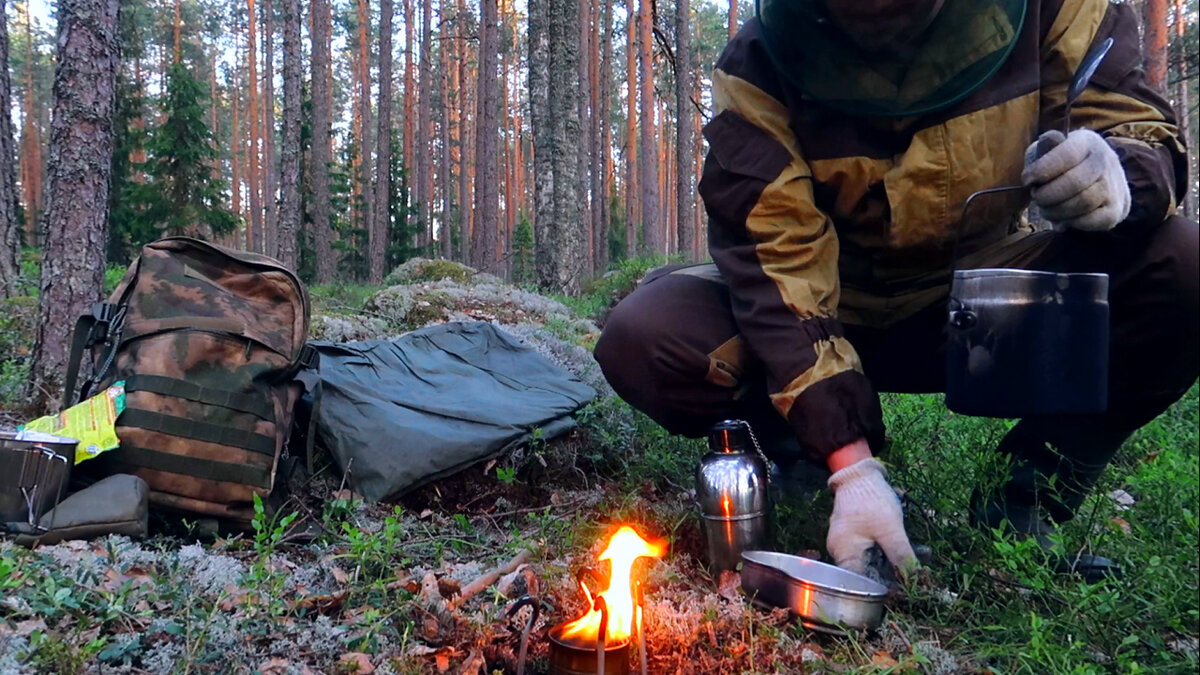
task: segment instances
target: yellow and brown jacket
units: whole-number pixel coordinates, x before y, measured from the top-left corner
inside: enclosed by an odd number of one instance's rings
[[[1102,132],[1122,160],[1135,204],[1121,231],[1153,227],[1171,213],[1187,182],[1184,150],[1169,104],[1145,85],[1136,21],[1130,5],[1100,0],[1030,0],[1024,25],[1009,60],[984,85],[952,107],[919,118],[889,119],[857,118],[807,99],[782,75],[767,54],[757,19],[749,21],[725,49],[712,76],[715,116],[703,130],[710,147],[699,189],[708,214],[711,256],[731,289],[735,319],[750,350],[766,364],[773,403],[796,429],[805,447],[816,459],[862,437],[875,444],[883,437],[880,406],[852,345],[844,338],[840,321],[883,328],[943,299],[954,255],[964,267],[1011,265],[1025,254],[1024,195],[994,199],[960,223],[964,199],[977,190],[1020,182],[1025,150],[1043,130],[1062,127],[1067,85],[1075,68],[1092,45],[1112,35],[1115,45],[1070,113],[1072,125]]]

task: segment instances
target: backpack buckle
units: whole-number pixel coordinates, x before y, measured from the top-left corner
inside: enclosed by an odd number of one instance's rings
[[[300,353],[298,363],[300,369],[312,370],[316,370],[319,365],[319,353],[317,349],[309,344],[305,344]]]

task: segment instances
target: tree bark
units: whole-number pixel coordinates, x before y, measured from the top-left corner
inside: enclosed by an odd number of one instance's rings
[[[676,185],[675,190],[678,238],[677,251],[690,261],[694,247],[695,225],[692,216],[693,187],[692,182],[692,117],[693,113],[691,101],[692,81],[690,38],[690,0],[677,0],[675,29],[676,39],[675,59],[676,63],[675,79],[676,109]]]
[[[640,87],[641,147],[640,159],[641,221],[647,251],[652,254],[665,254],[665,237],[659,214],[658,152],[656,147],[655,104],[653,73],[653,42],[652,31],[653,25],[652,0],[639,0],[639,24],[640,34],[639,55]]]
[[[9,68],[9,46],[5,0],[0,0],[0,300],[18,295],[20,267],[21,236],[17,213],[18,201],[14,168],[14,143],[11,116],[12,101]]]
[[[1145,0],[1143,5],[1145,38],[1145,60],[1146,80],[1148,85],[1160,92],[1164,92],[1167,78],[1167,58],[1168,54],[1167,25],[1167,0]]]
[[[386,255],[389,241],[390,217],[389,203],[391,190],[392,67],[393,63],[392,40],[393,0],[380,0],[379,67],[379,89],[376,165],[375,193],[371,212],[369,274],[370,284],[381,284],[385,273]]]
[[[638,182],[637,96],[638,86],[636,59],[638,41],[636,0],[626,0],[626,105],[627,109],[626,120],[625,157],[626,171],[625,182],[626,230],[626,254],[628,258],[636,257],[638,250],[638,224],[641,218]]]
[[[498,137],[498,82],[497,78],[498,16],[497,0],[481,0],[479,63],[476,109],[476,160],[478,171],[475,192],[475,229],[472,242],[473,265],[481,271],[495,271],[496,258],[495,253],[499,239],[497,155]]]
[[[278,256],[278,250],[280,245],[278,227],[280,205],[277,200],[279,191],[278,162],[275,139],[274,46],[274,28],[275,22],[272,0],[263,0],[260,8],[262,28],[263,60],[262,81],[263,86],[261,126],[260,134],[263,140],[263,172],[264,230],[264,250],[267,255]]]
[[[738,0],[730,0],[730,7],[728,15],[728,38],[733,39],[736,35],[739,29],[738,16],[738,12],[739,8],[738,4]]]
[[[231,172],[232,176],[231,191],[231,208],[240,225],[243,220],[244,215],[242,207],[241,191],[242,187],[242,171],[241,160],[244,154],[244,144],[242,134],[242,127],[239,112],[240,89],[236,75],[234,75],[230,98],[231,106]]]
[[[290,269],[297,269],[297,234],[300,229],[300,167],[301,155],[300,144],[301,122],[301,0],[283,0],[283,49],[283,126],[280,180],[281,198],[279,211],[277,239],[277,258]]]
[[[578,31],[580,52],[578,72],[579,91],[578,106],[582,142],[576,143],[576,155],[578,159],[578,175],[580,182],[579,190],[583,220],[584,244],[584,264],[589,271],[594,269],[595,259],[593,223],[591,219],[590,188],[592,165],[590,136],[591,126],[591,102],[592,92],[590,58],[591,51],[590,42],[591,33],[590,26],[591,0],[575,0],[579,5]]]
[[[40,310],[32,362],[31,389],[33,407],[41,410],[60,397],[63,377],[67,364],[71,333],[76,317],[89,311],[103,291],[107,229],[107,209],[113,147],[112,115],[114,110],[116,74],[119,66],[118,37],[119,0],[61,0],[57,7],[58,24],[57,55],[49,164],[48,226],[44,250],[40,291]]]
[[[1177,76],[1178,80],[1176,92],[1176,109],[1179,120],[1180,135],[1187,141],[1186,146],[1186,164],[1190,176],[1195,177],[1194,167],[1197,149],[1193,134],[1192,113],[1189,91],[1191,77],[1190,68],[1191,59],[1184,55],[1179,59]],[[1185,0],[1174,0],[1174,22],[1178,44],[1186,49],[1186,30],[1188,22],[1188,12]],[[1184,216],[1192,220],[1197,218],[1197,205],[1200,200],[1197,189],[1189,189],[1181,204]]]

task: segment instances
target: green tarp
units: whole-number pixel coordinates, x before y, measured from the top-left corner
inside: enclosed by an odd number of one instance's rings
[[[320,399],[316,422],[318,443],[330,451],[341,470],[348,471],[352,490],[371,500],[384,500],[497,455],[528,441],[536,428],[548,439],[574,427],[571,414],[593,399],[596,391],[492,324],[452,322],[423,328],[392,340],[345,343],[311,342],[320,354]]]

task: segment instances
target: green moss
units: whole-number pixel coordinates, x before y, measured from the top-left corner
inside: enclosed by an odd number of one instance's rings
[[[409,284],[427,281],[437,281],[446,279],[459,283],[467,283],[475,274],[474,270],[460,263],[447,260],[415,258],[406,262],[393,270],[385,279],[385,285]]]

